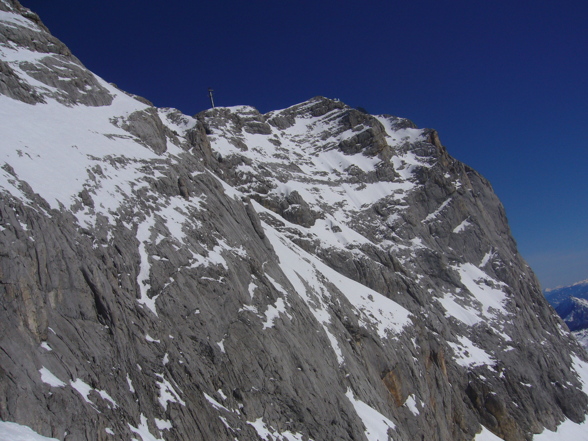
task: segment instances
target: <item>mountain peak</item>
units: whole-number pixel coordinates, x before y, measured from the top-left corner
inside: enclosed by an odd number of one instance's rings
[[[509,441],[529,440],[533,433],[581,424],[588,409],[588,397],[583,389],[586,356],[541,295],[538,282],[517,251],[501,204],[486,179],[448,154],[435,132],[389,115],[372,115],[323,96],[263,115],[250,106],[212,108],[190,117],[174,109],[158,109],[121,91],[92,74],[40,26],[9,9],[0,14],[0,104],[2,135],[0,142],[0,267],[1,271],[0,346],[0,432],[13,422],[58,439],[201,439],[253,441],[260,439],[356,440],[361,439],[465,441],[496,436]],[[5,9],[19,4],[0,0]]]

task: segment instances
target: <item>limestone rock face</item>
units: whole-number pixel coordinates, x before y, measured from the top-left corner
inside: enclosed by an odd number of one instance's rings
[[[215,108],[190,117],[174,109],[158,109],[120,91],[87,71],[32,13],[14,1],[0,0],[0,125],[0,420],[26,425],[43,436],[66,440],[396,440],[470,441],[483,430],[509,441],[529,440],[546,428],[553,431],[563,421],[583,422],[588,406],[580,375],[588,367],[585,354],[544,299],[532,271],[519,256],[502,207],[485,178],[450,156],[436,131],[418,129],[410,121],[386,115],[367,115],[336,100],[318,97],[283,110],[262,115],[252,107]],[[59,80],[61,71],[71,76],[67,86]]]

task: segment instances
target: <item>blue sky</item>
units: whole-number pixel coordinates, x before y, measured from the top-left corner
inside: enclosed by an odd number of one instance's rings
[[[89,69],[123,89],[150,99],[155,105],[175,107],[190,115],[208,107],[207,88],[214,87],[216,105],[249,104],[263,112],[287,107],[317,95],[338,98],[352,106],[362,106],[371,113],[386,113],[411,119],[420,127],[436,128],[449,153],[487,177],[504,204],[519,250],[535,271],[545,289],[588,279],[588,182],[585,171],[588,160],[588,2],[582,1],[392,1],[303,0],[274,2],[265,1],[138,1],[86,0],[82,4],[64,0],[23,0]]]

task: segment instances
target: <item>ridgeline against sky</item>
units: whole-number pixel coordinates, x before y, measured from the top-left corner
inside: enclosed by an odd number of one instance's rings
[[[477,169],[490,180],[504,204],[518,245],[546,288],[587,278],[588,236],[585,220],[588,216],[588,185],[584,172],[588,151],[584,127],[588,116],[588,87],[586,83],[588,35],[585,24],[588,8],[586,1],[540,2],[471,2],[465,1],[373,2],[342,1],[300,2],[225,1],[217,2],[175,2],[170,6],[151,0],[140,2],[90,1],[75,7],[66,0],[22,2],[42,16],[45,23],[93,71],[124,89],[146,97],[158,106],[170,106],[190,115],[209,107],[207,88],[214,87],[217,106],[249,104],[264,112],[298,103],[316,95],[328,96],[375,113],[388,113],[410,118],[421,127],[434,127],[452,155]]]

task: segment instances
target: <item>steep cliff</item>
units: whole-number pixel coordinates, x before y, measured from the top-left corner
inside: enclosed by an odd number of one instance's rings
[[[172,109],[155,109],[146,100],[126,94],[93,75],[42,25],[38,17],[12,0],[0,0],[0,374],[0,419],[32,428],[37,434],[62,440],[410,440],[529,440],[542,431],[583,422],[588,405],[580,375],[588,369],[585,354],[544,299],[532,271],[519,256],[502,207],[487,180],[450,156],[434,130],[418,129],[410,121],[386,115],[372,116],[321,96],[286,109],[262,115],[252,107],[215,108],[190,117]]]

